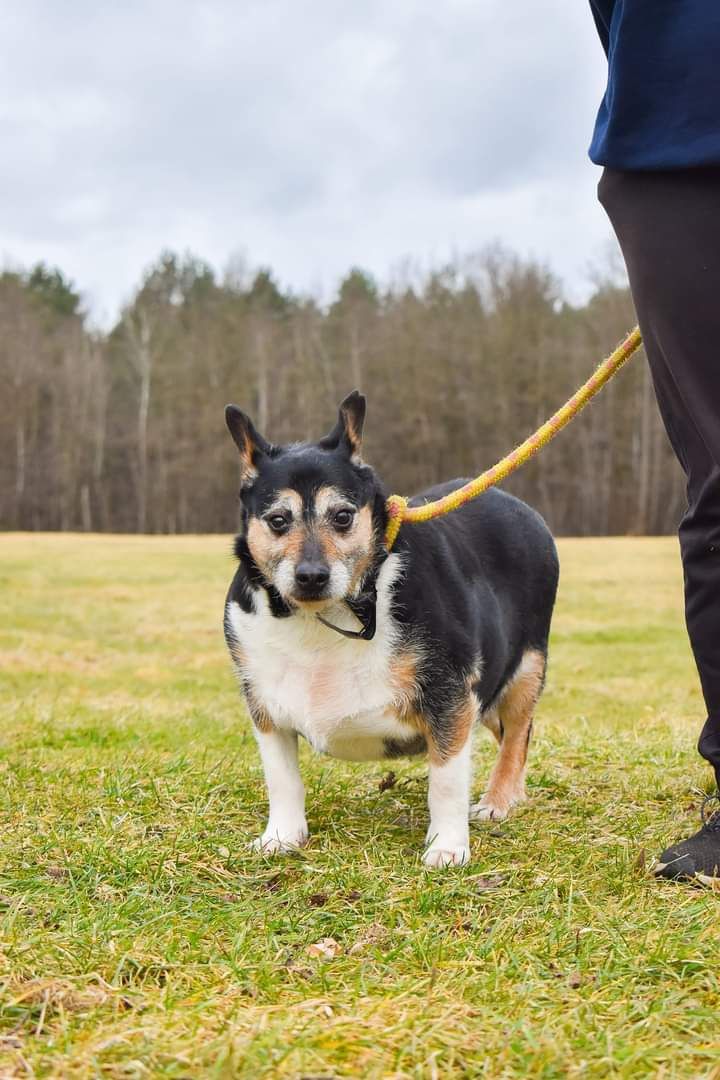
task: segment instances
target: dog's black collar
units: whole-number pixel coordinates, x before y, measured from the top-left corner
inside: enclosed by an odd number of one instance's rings
[[[376,632],[377,582],[379,572],[389,553],[383,549],[377,556],[372,567],[363,581],[363,587],[356,597],[350,598],[345,601],[350,610],[362,626],[361,630],[353,631],[337,626],[319,614],[316,616],[321,623],[345,637],[353,639],[372,640]]]
[[[316,617],[322,624],[348,638],[370,640],[374,637],[376,630],[376,605],[377,597],[374,581],[371,588],[365,591],[354,598],[346,600],[347,605],[363,627],[361,630],[354,631],[337,626],[318,613]]]

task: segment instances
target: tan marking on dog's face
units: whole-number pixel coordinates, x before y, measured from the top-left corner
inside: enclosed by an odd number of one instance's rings
[[[307,513],[299,493],[291,489],[283,489],[261,517],[253,517],[248,524],[246,538],[250,552],[259,569],[288,602],[321,608],[331,601],[354,595],[374,556],[375,537],[370,506],[358,508],[338,489],[326,484],[318,490]],[[330,568],[330,580],[326,597],[321,600],[305,600],[295,592],[295,569],[302,559],[306,543],[316,543],[320,549],[320,555]],[[282,533],[274,532],[268,522],[274,514],[287,515],[289,527]],[[336,514],[348,511],[352,516],[350,523],[345,529],[337,525]]]
[[[348,572],[350,585],[347,593],[354,593],[372,562],[374,551],[374,529],[370,505],[357,508],[337,489],[329,485],[319,489],[314,501],[315,534],[319,542],[325,558],[332,570],[333,563],[341,563]],[[338,529],[334,523],[334,518],[337,513],[348,509],[353,515],[352,524],[346,529]]]
[[[337,510],[346,507],[351,509],[355,509],[354,505],[346,498],[340,490],[331,485],[324,485],[317,490],[313,502],[313,511],[314,515],[318,521],[322,521],[328,517],[328,515]]]
[[[307,533],[302,514],[302,499],[298,492],[291,489],[281,489],[273,503],[264,512],[262,517],[252,517],[248,524],[246,539],[251,556],[267,580],[273,581],[275,571],[284,559],[290,559],[294,567],[299,560]],[[273,514],[285,514],[289,516],[290,522],[288,530],[282,534],[274,533],[268,522]]]

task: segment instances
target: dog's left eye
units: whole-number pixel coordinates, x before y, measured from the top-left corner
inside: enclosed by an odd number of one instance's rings
[[[266,520],[271,530],[277,533],[282,533],[288,527],[288,519],[283,515],[276,514],[269,517]]]
[[[353,520],[353,512],[347,509],[343,509],[336,512],[333,517],[333,524],[336,529],[343,530],[349,528]]]

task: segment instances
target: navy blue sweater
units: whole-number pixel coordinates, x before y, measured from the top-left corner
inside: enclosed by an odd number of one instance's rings
[[[720,163],[720,0],[590,0],[598,30],[608,58],[608,84],[598,115],[589,154],[593,162],[618,169],[637,170],[681,168]]]

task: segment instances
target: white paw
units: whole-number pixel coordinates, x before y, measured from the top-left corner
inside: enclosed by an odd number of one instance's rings
[[[470,849],[468,844],[460,844],[453,846],[440,846],[439,844],[428,849],[423,855],[423,862],[426,867],[434,869],[455,865],[462,865],[470,861]]]
[[[293,852],[306,844],[309,835],[306,825],[298,828],[290,829],[279,829],[275,827],[268,826],[261,836],[254,840],[250,845],[253,850],[269,855]]]

